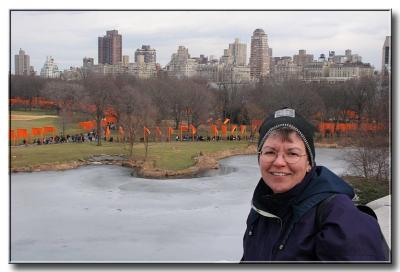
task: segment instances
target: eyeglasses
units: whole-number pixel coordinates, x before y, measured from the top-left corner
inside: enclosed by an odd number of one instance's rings
[[[289,164],[293,164],[297,163],[300,159],[301,157],[306,156],[308,155],[306,154],[299,154],[298,152],[294,151],[290,151],[286,153],[283,153],[282,155],[284,160]],[[263,160],[264,161],[269,163],[275,161],[278,157],[279,153],[273,150],[268,150],[270,149],[258,152]]]

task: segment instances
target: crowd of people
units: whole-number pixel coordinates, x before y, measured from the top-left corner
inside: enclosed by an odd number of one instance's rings
[[[98,136],[95,130],[85,133],[78,133],[70,135],[70,134],[65,135],[61,134],[57,135],[33,138],[31,142],[27,139],[22,139],[19,143],[25,145],[31,143],[35,145],[51,144],[68,143],[75,143],[94,142],[98,140]],[[230,135],[225,137],[219,136],[211,136],[195,135],[183,134],[182,137],[182,141],[196,141],[194,142],[205,141],[209,142],[216,141],[229,141],[254,140],[254,135],[247,136],[247,135],[243,137],[239,135]],[[127,142],[127,137],[121,139],[121,135],[116,138],[112,136],[107,137],[103,136],[102,140],[109,142]],[[170,141],[170,139],[154,137],[150,137],[149,142],[157,142]],[[176,135],[174,139],[177,141],[181,141],[181,135]],[[116,127],[109,126],[110,130],[116,130]],[[139,138],[140,142],[144,141],[143,137]]]
[[[194,137],[189,135],[183,135],[182,137],[182,141],[219,141],[223,140],[232,141],[238,141],[242,140],[242,137],[240,135],[234,136],[236,135],[231,135],[226,137],[216,136],[211,137],[209,136],[195,135]],[[181,140],[179,135],[178,134],[175,138],[176,141],[180,141]]]
[[[44,144],[48,144],[69,143],[75,143],[92,142],[97,141],[98,136],[96,132],[94,131],[90,131],[92,132],[84,133],[80,133],[72,135],[67,134],[67,135],[60,134],[60,135],[51,136],[40,138],[34,138],[32,142],[32,144],[40,145]],[[26,144],[26,140],[24,139],[22,144]]]

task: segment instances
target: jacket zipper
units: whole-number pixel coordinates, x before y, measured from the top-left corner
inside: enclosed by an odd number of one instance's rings
[[[259,209],[252,205],[252,209],[253,209],[258,213],[263,216],[271,219],[272,220],[277,219],[275,220],[279,220],[280,226],[279,234],[279,238],[278,242],[275,244],[272,250],[272,256],[273,258],[276,254],[278,250],[282,250],[284,247],[280,240],[282,234],[283,226],[283,222],[281,218],[275,215]],[[252,224],[250,230],[248,231],[248,235],[251,236],[253,235],[253,229],[255,224]],[[281,245],[279,245],[277,248],[277,243]]]

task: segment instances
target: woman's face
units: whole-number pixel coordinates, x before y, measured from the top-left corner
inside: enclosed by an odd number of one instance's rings
[[[289,190],[302,181],[307,172],[311,169],[304,143],[297,133],[295,132],[289,134],[288,141],[284,141],[280,135],[272,134],[267,138],[261,150],[259,165],[262,177],[265,183],[272,189],[274,193],[283,193]],[[271,161],[273,154],[277,154],[277,158]],[[287,163],[287,158],[290,162],[295,161],[297,156],[298,161],[294,163]]]

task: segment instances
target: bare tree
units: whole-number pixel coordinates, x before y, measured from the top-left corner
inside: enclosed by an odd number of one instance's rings
[[[360,129],[363,119],[368,119],[368,114],[369,110],[373,104],[376,91],[377,91],[376,85],[376,81],[372,78],[364,77],[365,78],[351,80],[347,81],[345,86],[347,91],[349,94],[349,101],[352,101],[351,106],[353,110],[357,113],[358,117],[358,126]]]
[[[35,76],[11,76],[10,83],[10,91],[11,97],[20,97],[24,99],[29,99],[29,110],[32,110],[34,98],[38,98],[40,95],[46,81],[48,80]],[[27,110],[27,107],[24,108]]]
[[[49,81],[45,86],[42,92],[44,96],[56,102],[57,106],[57,114],[62,118],[60,118],[62,130],[62,134],[65,135],[66,123],[70,122],[74,105],[83,89],[82,85],[73,82],[57,81]]]
[[[127,136],[130,148],[129,156],[132,158],[133,156],[133,146],[138,136],[142,135],[145,126],[151,126],[157,111],[154,107],[149,96],[142,90],[140,90],[129,85],[124,85],[118,92],[116,96],[116,105],[120,110],[120,124],[122,125]],[[147,157],[148,141],[144,140],[145,148],[145,157]]]
[[[205,84],[200,81],[189,80],[185,80],[183,86],[184,93],[183,91],[184,99],[184,107],[185,113],[187,117],[188,123],[192,124],[197,127],[201,122],[206,120],[208,118],[211,107],[212,94]]]
[[[308,119],[313,119],[317,112],[324,110],[324,104],[320,97],[310,85],[298,80],[290,79],[283,82],[276,82],[272,80],[268,80],[261,83],[254,89],[250,91],[248,108],[250,115],[254,118],[256,114],[257,119],[263,118],[267,114],[274,110],[285,107],[290,107],[295,109]]]
[[[97,75],[93,74],[89,74],[84,80],[83,84],[84,88],[83,96],[86,103],[89,108],[93,107],[93,113],[95,117],[96,123],[96,129],[98,137],[97,144],[99,146],[101,146],[101,139],[102,131],[101,122],[104,117],[104,113],[106,108],[110,105],[110,101],[113,94],[117,89],[117,88],[112,77]]]
[[[316,93],[318,93],[322,100],[325,106],[325,110],[321,112],[321,121],[330,120],[334,122],[334,131],[331,132],[336,132],[337,126],[340,121],[346,120],[348,117],[348,110],[351,109],[351,103],[350,96],[345,87],[343,83],[337,83],[333,84],[327,83],[319,83],[315,88]]]
[[[366,180],[374,179],[378,181],[388,179],[390,171],[389,166],[389,145],[387,137],[377,135],[374,133],[361,131],[353,137],[354,148],[348,152],[346,159],[350,166],[348,170],[352,174],[359,176],[363,176]]]

